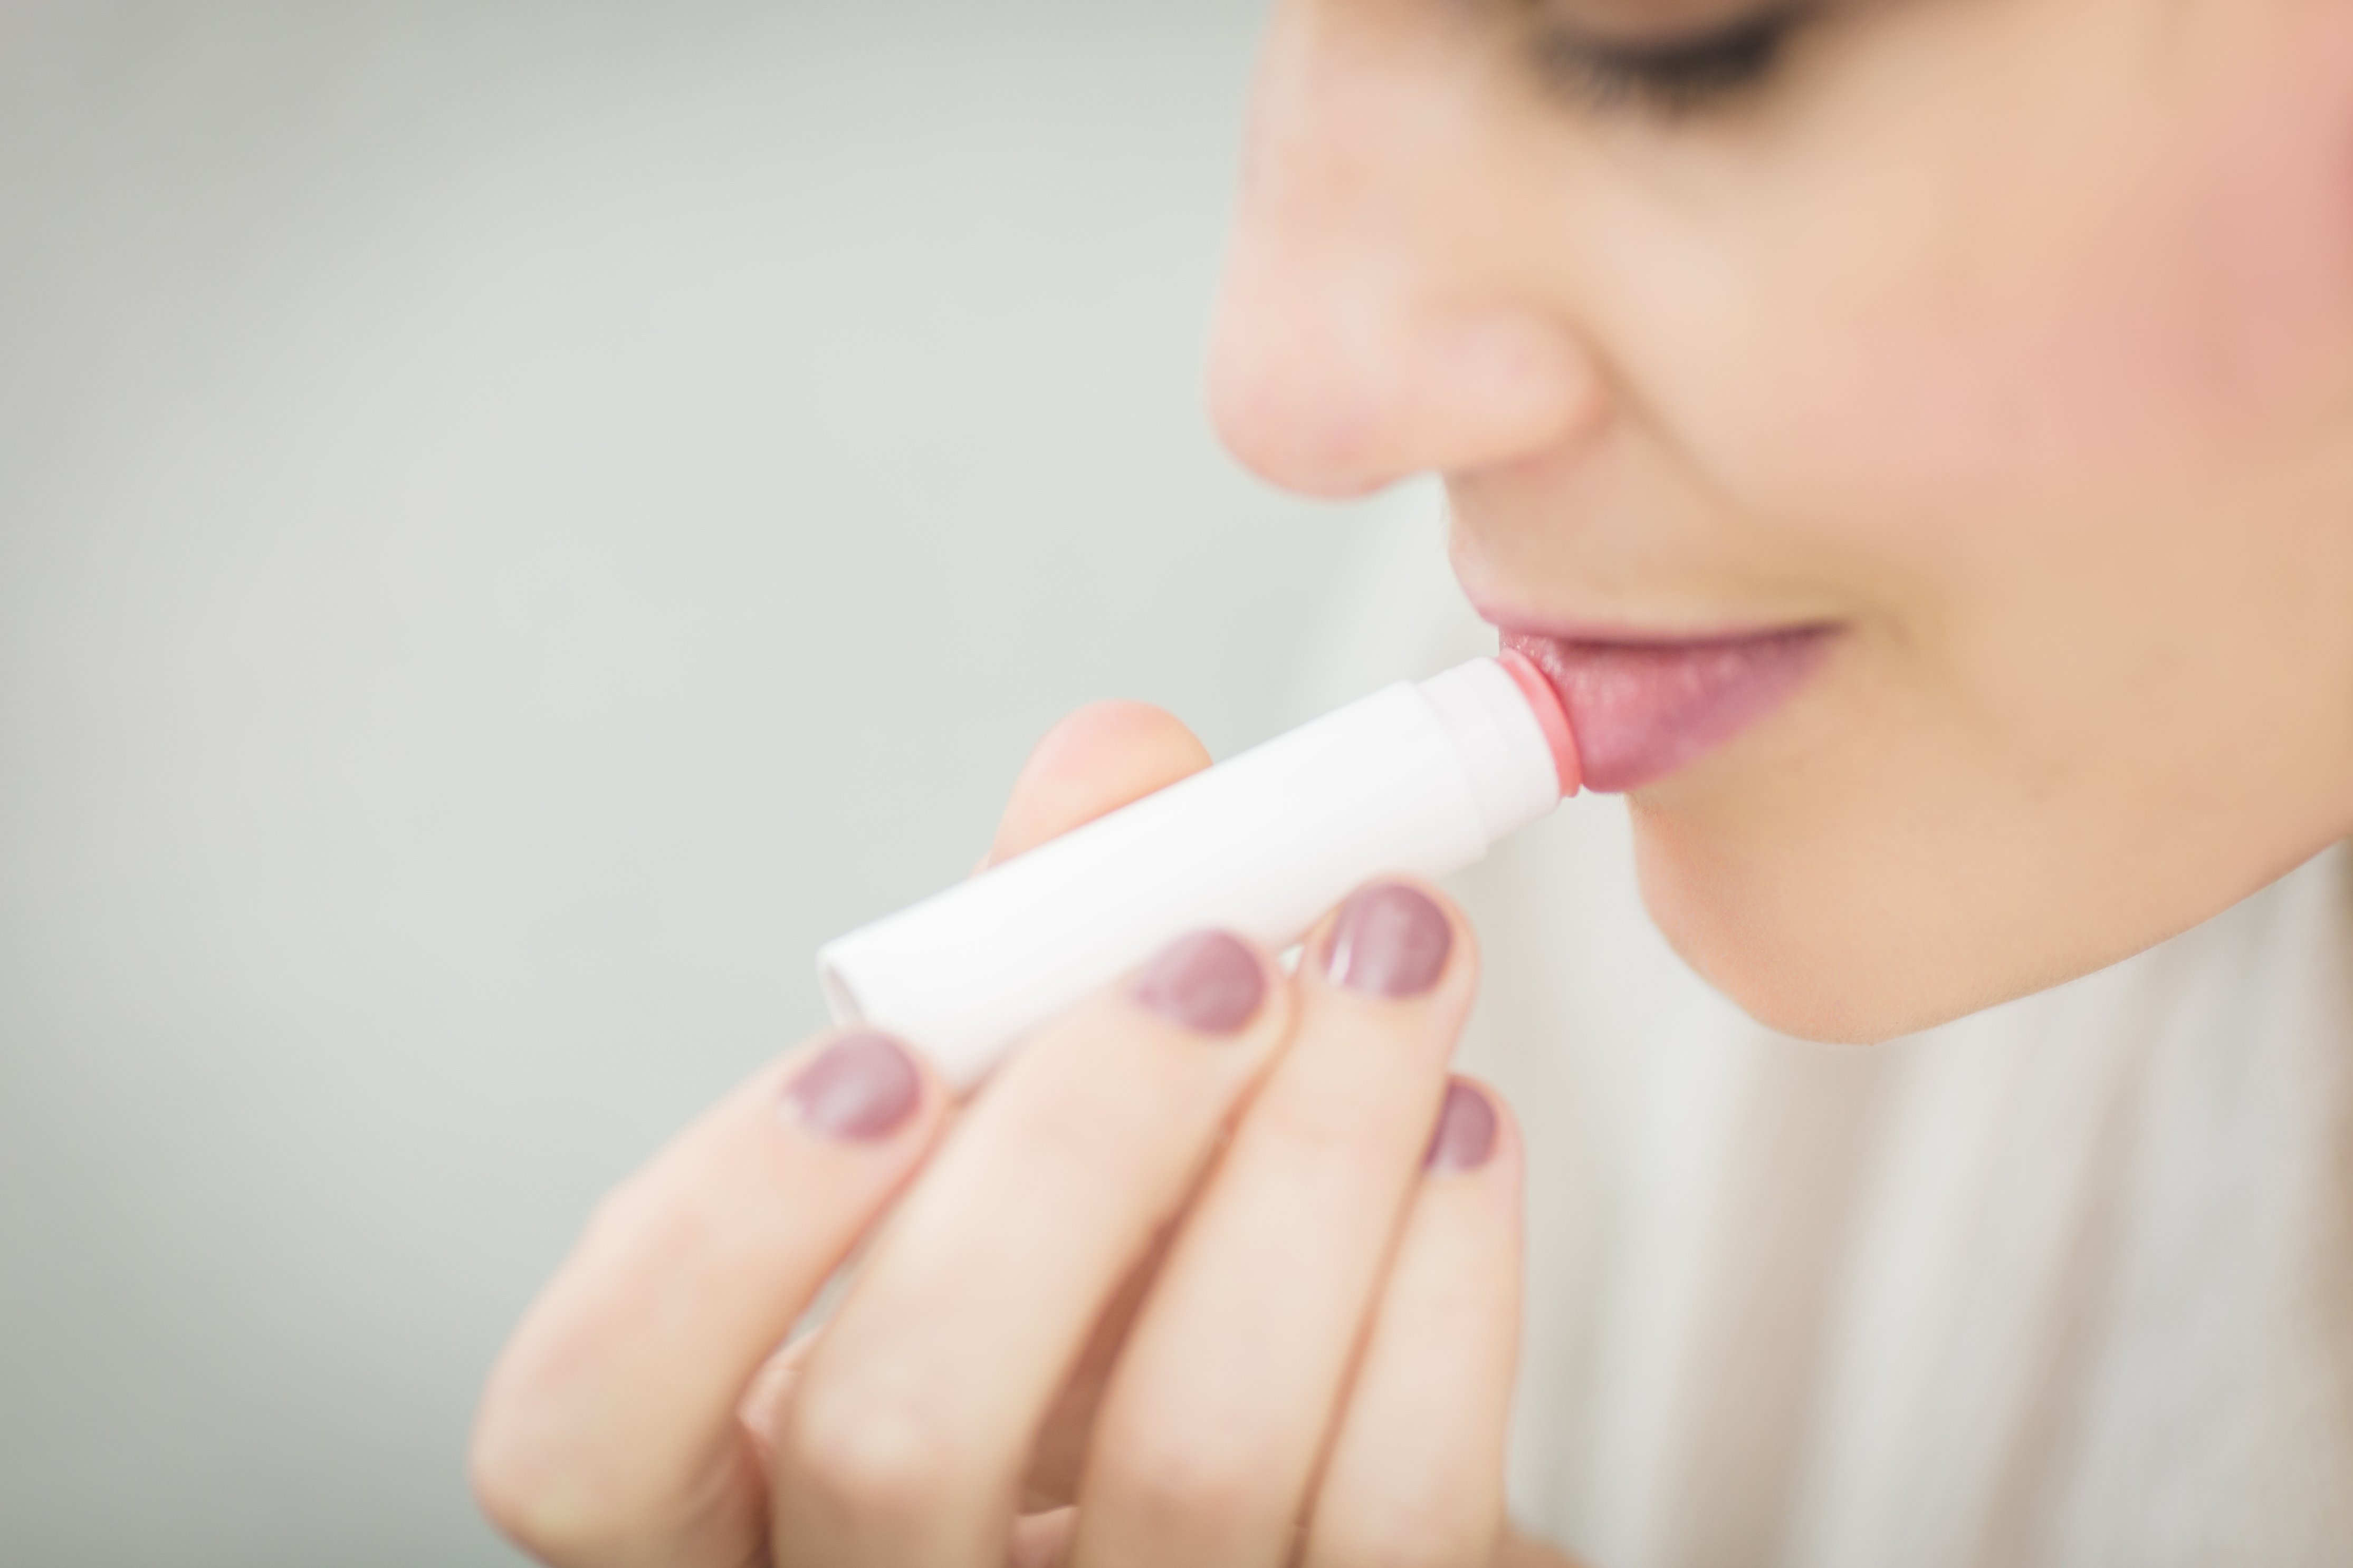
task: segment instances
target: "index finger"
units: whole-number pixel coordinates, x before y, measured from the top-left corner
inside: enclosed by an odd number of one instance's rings
[[[815,1044],[757,1076],[689,1130],[600,1206],[581,1243],[524,1321],[494,1371],[477,1424],[471,1461],[476,1491],[491,1520],[533,1554],[557,1565],[651,1563],[737,1568],[758,1550],[766,1530],[765,1471],[736,1415],[746,1386],[828,1277],[922,1160],[943,1121],[946,1097],[913,1054],[881,1036],[861,1031]]]

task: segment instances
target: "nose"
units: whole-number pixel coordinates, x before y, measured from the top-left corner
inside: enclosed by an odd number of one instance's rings
[[[1529,287],[1528,226],[1513,219],[1524,185],[1497,163],[1493,108],[1474,90],[1493,83],[1451,77],[1444,54],[1461,39],[1366,36],[1404,8],[1299,0],[1279,16],[1260,78],[1239,219],[1216,331],[1209,381],[1211,415],[1228,448],[1260,475],[1291,490],[1334,498],[1362,494],[1423,470],[1459,474],[1545,455],[1584,439],[1604,414],[1605,395],[1594,355],[1556,300]]]

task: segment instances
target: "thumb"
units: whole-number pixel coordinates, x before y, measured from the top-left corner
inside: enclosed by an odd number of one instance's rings
[[[1104,702],[1080,709],[1058,723],[1036,747],[1018,779],[985,865],[999,863],[1209,766],[1209,753],[1180,721],[1159,709],[1135,702]]]

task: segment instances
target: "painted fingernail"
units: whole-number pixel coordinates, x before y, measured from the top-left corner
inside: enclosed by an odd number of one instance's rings
[[[1482,1166],[1493,1152],[1498,1121],[1493,1103],[1482,1090],[1459,1079],[1451,1080],[1424,1160],[1425,1169],[1439,1172],[1468,1172]]]
[[[1452,940],[1451,926],[1435,901],[1414,887],[1392,883],[1369,886],[1354,894],[1344,907],[1327,940],[1324,960],[1326,974],[1337,984],[1363,994],[1390,998],[1418,996],[1433,987],[1445,968]]]
[[[807,1128],[825,1137],[855,1142],[880,1142],[905,1124],[923,1100],[921,1074],[904,1047],[880,1033],[860,1032],[839,1038],[799,1074],[785,1096],[785,1109]]]
[[[1138,1005],[1191,1029],[1210,1034],[1232,1034],[1241,1029],[1258,1013],[1265,993],[1265,975],[1257,956],[1244,942],[1228,933],[1211,931],[1188,934],[1173,942],[1143,970],[1132,987],[1131,997]]]

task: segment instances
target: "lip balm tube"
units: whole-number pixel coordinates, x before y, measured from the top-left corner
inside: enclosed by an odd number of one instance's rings
[[[1316,919],[1363,883],[1388,873],[1441,878],[1479,860],[1495,841],[1546,815],[1582,783],[1572,734],[1553,689],[1524,657],[1477,659],[1420,683],[1400,682],[1138,801],[914,905],[827,943],[817,955],[820,982],[836,1023],[881,1028],[923,1051],[955,1089],[972,1087],[1022,1038],[1189,931],[1225,929],[1278,949],[1296,943]]]

